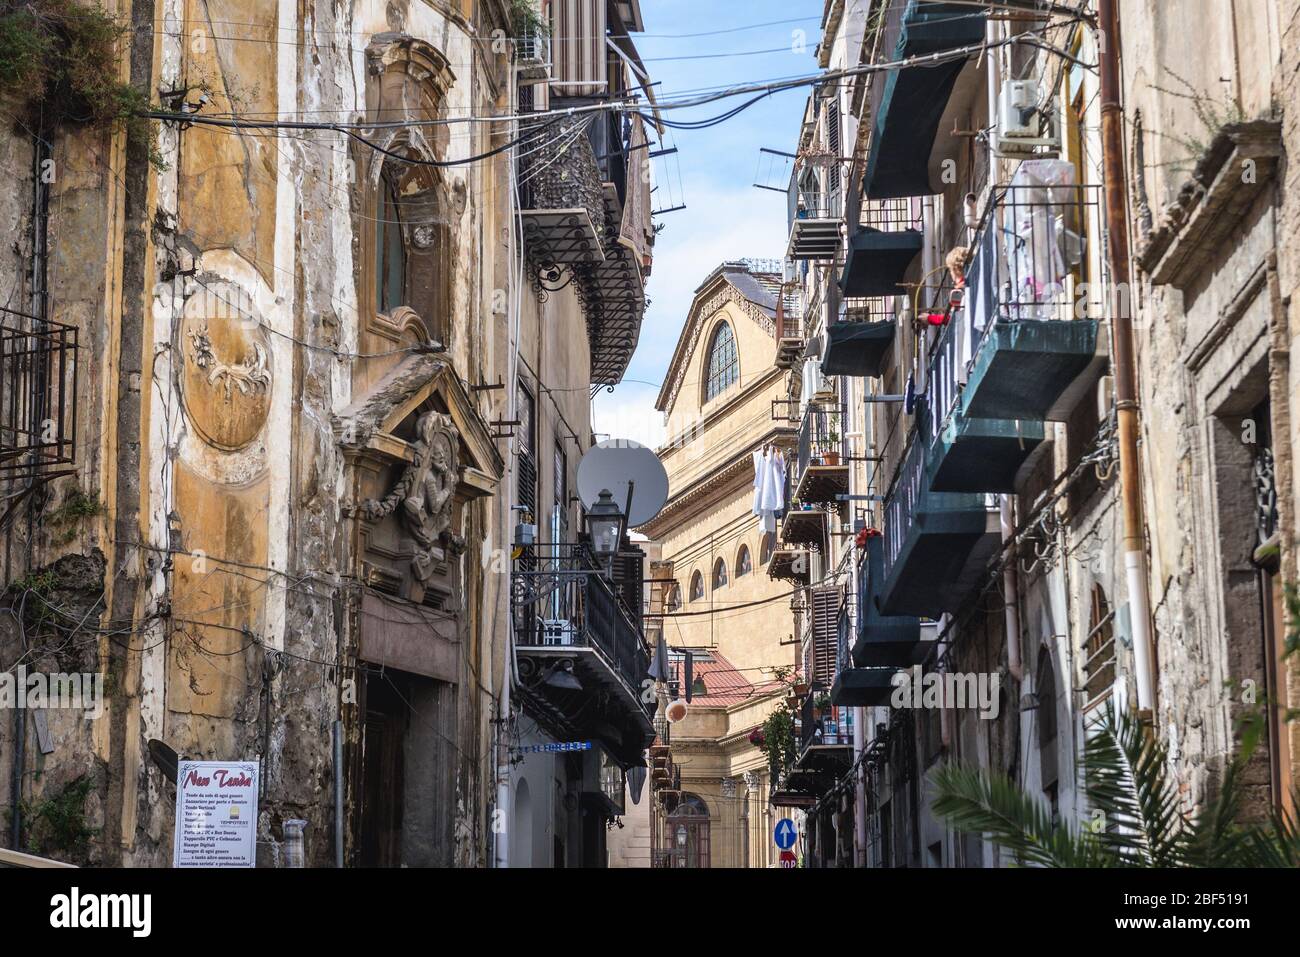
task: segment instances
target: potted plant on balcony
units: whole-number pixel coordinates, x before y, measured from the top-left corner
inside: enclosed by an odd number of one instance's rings
[[[814,699],[813,707],[815,717],[821,717],[830,713],[832,706],[830,695],[825,691],[817,693]]]
[[[840,462],[840,435],[838,431],[838,415],[832,415],[829,420],[826,441],[826,446],[822,454],[822,461],[829,466],[838,466]]]

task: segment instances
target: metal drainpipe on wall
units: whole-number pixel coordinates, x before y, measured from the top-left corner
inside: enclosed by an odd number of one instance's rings
[[[1138,710],[1146,718],[1154,718],[1156,680],[1149,589],[1149,577],[1139,444],[1140,424],[1132,317],[1129,313],[1132,296],[1112,297],[1112,340],[1118,423],[1121,506],[1124,519],[1124,558],[1138,693]],[[1097,21],[1100,38],[1107,41],[1099,44],[1101,123],[1107,242],[1112,283],[1129,283],[1131,275],[1123,139],[1123,112],[1120,102],[1119,51],[1119,19],[1114,0],[1099,0]]]

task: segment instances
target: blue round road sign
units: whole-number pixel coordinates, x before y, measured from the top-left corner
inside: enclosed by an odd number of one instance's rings
[[[787,850],[793,847],[797,838],[797,831],[791,819],[782,817],[776,824],[774,830],[774,840],[777,847],[782,850]]]

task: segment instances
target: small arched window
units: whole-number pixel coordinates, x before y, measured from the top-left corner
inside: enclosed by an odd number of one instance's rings
[[[668,587],[665,602],[667,611],[672,612],[677,611],[681,606],[680,588],[675,582]]]
[[[710,813],[704,801],[695,794],[685,793],[676,807],[667,817],[664,832],[665,845],[663,851],[672,859],[674,868],[706,868],[710,866]]]
[[[763,537],[760,548],[760,565],[767,565],[771,558],[775,545],[775,532],[766,532]]]
[[[726,586],[728,579],[726,562],[721,558],[716,560],[713,570],[712,583],[713,590]]]
[[[708,353],[705,401],[709,401],[722,393],[739,378],[739,365],[737,349],[733,332],[729,323],[723,322],[716,329],[710,343]]]
[[[704,587],[702,573],[697,569],[691,577],[690,594],[690,599],[692,602],[701,600],[704,596]]]
[[[750,551],[746,545],[742,544],[738,552],[735,567],[735,577],[739,578],[749,574],[752,570],[752,563]]]

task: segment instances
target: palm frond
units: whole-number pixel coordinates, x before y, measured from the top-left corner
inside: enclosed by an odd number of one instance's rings
[[[1167,749],[1147,735],[1140,721],[1126,713],[1117,714],[1109,707],[1084,746],[1083,762],[1085,785],[1089,805],[1105,816],[1107,827],[1099,836],[1103,844],[1126,864],[1150,867],[1178,866],[1180,851],[1185,844],[1188,824],[1179,807],[1177,792],[1167,778]]]
[[[1076,832],[1054,823],[1046,806],[1019,789],[1006,777],[954,765],[942,765],[932,774],[936,795],[932,810],[960,831],[984,834],[1011,853],[1019,862],[1047,867],[1099,867],[1108,863],[1094,836],[1086,832]]]
[[[1254,827],[1246,834],[1242,854],[1243,866],[1271,868],[1300,868],[1300,825],[1294,813],[1278,810],[1272,816],[1269,827]],[[1300,793],[1294,793],[1291,804],[1300,808]]]

